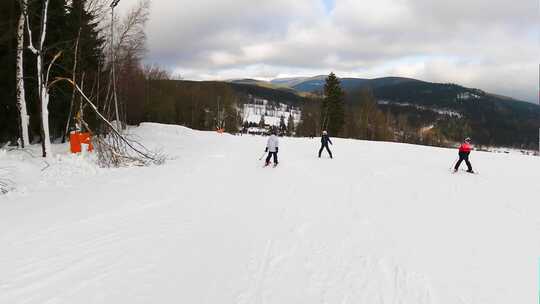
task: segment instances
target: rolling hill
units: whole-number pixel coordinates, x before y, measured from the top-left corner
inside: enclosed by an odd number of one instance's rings
[[[356,100],[356,94],[363,89],[370,89],[377,100],[384,102],[383,108],[396,113],[403,113],[414,116],[418,116],[417,120],[421,123],[428,125],[434,117],[427,117],[417,109],[430,109],[434,112],[449,111],[460,114],[470,125],[473,131],[472,136],[480,143],[491,145],[520,146],[521,147],[536,148],[538,143],[538,131],[540,127],[540,106],[503,96],[488,93],[476,88],[469,88],[455,84],[447,83],[433,83],[409,78],[395,77],[375,78],[377,79],[345,78],[339,79],[346,94],[347,102],[355,104]],[[322,92],[324,88],[324,80],[326,76],[318,76],[306,79],[300,78],[295,80],[289,79],[293,89],[300,92]],[[274,82],[281,82],[277,78]]]
[[[381,110],[392,113],[395,117],[406,116],[412,127],[419,129],[430,126],[442,121],[446,124],[466,126],[471,130],[469,134],[478,145],[503,146],[527,149],[538,149],[538,131],[540,127],[540,106],[502,96],[495,95],[475,88],[471,88],[449,83],[433,83],[414,79],[397,77],[386,77],[373,79],[347,78],[340,79],[346,95],[346,101],[350,106],[360,103],[358,95],[361,90],[369,89],[378,103]],[[297,108],[310,101],[310,91],[321,91],[324,87],[325,75],[308,78],[296,78],[276,79],[270,82],[252,79],[243,79],[224,82],[165,81],[155,81],[152,86],[159,89],[151,89],[152,93],[149,97],[154,105],[150,109],[155,115],[149,121],[168,123],[181,123],[197,121],[192,115],[188,118],[181,115],[174,115],[172,110],[184,107],[186,111],[193,113],[188,104],[193,104],[195,94],[208,100],[200,104],[213,105],[217,97],[224,94],[235,95],[234,100],[240,104],[249,103],[252,97],[265,99],[274,104],[283,103]],[[191,89],[198,93],[192,94]],[[196,124],[190,126],[197,128]]]

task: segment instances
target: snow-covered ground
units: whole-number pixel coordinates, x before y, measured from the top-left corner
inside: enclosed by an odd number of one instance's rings
[[[253,103],[244,104],[242,111],[243,115],[243,121],[245,122],[259,124],[262,115],[265,119],[265,124],[272,126],[280,126],[281,117],[283,117],[286,125],[288,124],[288,119],[291,115],[296,126],[300,122],[301,116],[301,112],[298,108],[291,107],[285,104],[281,103],[277,106],[270,105],[267,99],[254,98]]]
[[[518,149],[502,147],[482,147],[483,150],[486,150],[493,153],[497,153],[516,154],[527,155],[534,156],[538,156],[538,151],[532,150]]]
[[[258,159],[264,149],[266,137],[240,136],[195,131],[176,126],[145,124],[132,131],[150,146],[162,146],[173,159],[162,166],[145,168],[99,169],[88,158],[62,154],[49,161],[48,167],[39,159],[20,152],[0,152],[0,167],[5,168],[18,190],[0,198],[0,303],[272,303],[483,304],[534,303],[538,298],[538,258],[540,254],[540,206],[539,202],[540,158],[508,154],[473,152],[471,160],[479,175],[449,174],[449,168],[457,156],[454,150],[390,143],[335,139],[332,148],[336,159],[316,158],[319,139],[282,138],[279,156],[281,162],[278,168],[262,168]],[[66,146],[53,145],[57,152],[68,150]]]

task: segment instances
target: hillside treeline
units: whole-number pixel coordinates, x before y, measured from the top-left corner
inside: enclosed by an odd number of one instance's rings
[[[128,123],[136,124],[144,121],[183,125],[197,130],[210,130],[223,129],[230,133],[237,133],[242,123],[242,117],[237,105],[247,102],[247,97],[236,93],[229,84],[221,82],[203,82],[172,80],[148,80],[143,84],[144,93],[133,97],[131,101],[140,105],[129,111]]]
[[[128,113],[128,123],[135,124],[144,121],[177,124],[200,130],[214,130],[221,128],[232,134],[244,131],[247,124],[243,124],[243,104],[251,102],[251,97],[255,96],[266,99],[275,104],[284,103],[298,107],[302,113],[300,123],[292,130],[288,129],[284,134],[306,137],[320,135],[323,129],[328,129],[333,136],[359,139],[403,142],[445,146],[461,140],[470,133],[470,127],[464,119],[441,116],[428,110],[422,111],[415,108],[391,107],[377,104],[375,96],[370,90],[362,89],[350,94],[340,93],[339,100],[342,109],[336,112],[331,109],[326,110],[332,102],[325,103],[325,97],[313,95],[309,97],[303,97],[287,92],[258,87],[211,81],[202,82],[175,80],[149,79],[137,87],[142,91],[130,98],[131,109]],[[426,129],[426,125],[436,120],[437,125]],[[326,112],[333,113],[331,119],[325,118]],[[335,120],[339,122],[337,126],[330,122]]]
[[[297,136],[319,136],[322,129],[328,129],[335,136],[358,139],[381,141],[391,141],[440,146],[449,146],[470,135],[471,129],[466,120],[462,118],[440,115],[428,110],[423,110],[413,107],[409,107],[386,105],[379,105],[376,98],[371,90],[367,88],[362,88],[348,93],[342,92],[334,103],[340,104],[344,111],[338,111],[342,117],[334,120],[339,122],[337,126],[325,124],[326,116],[324,103],[327,97],[321,97],[305,102],[302,106],[302,119],[297,128]],[[326,92],[322,95],[328,96]]]
[[[494,146],[503,146],[538,150],[538,131],[540,127],[540,106],[533,104],[490,94],[477,89],[470,89],[454,84],[441,84],[417,81],[410,81],[388,86],[375,88],[373,92],[378,100],[391,100],[397,102],[409,103],[422,106],[451,109],[462,114],[463,119],[452,119],[437,121],[436,127],[443,135],[448,136],[455,128],[455,124],[459,123],[465,127],[469,136],[477,143]],[[407,112],[409,116],[413,116],[417,109],[413,108],[396,109]],[[420,116],[429,118],[426,112],[419,111]]]

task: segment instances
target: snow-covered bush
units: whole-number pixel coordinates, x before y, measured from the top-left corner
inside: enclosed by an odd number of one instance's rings
[[[14,183],[9,178],[9,172],[7,168],[0,168],[0,194],[5,194],[14,189]]]

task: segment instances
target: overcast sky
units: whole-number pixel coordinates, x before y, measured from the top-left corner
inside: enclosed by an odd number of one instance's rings
[[[249,78],[267,79],[296,76],[313,76],[333,71],[341,77],[371,78],[389,76],[401,76],[436,82],[452,82],[533,102],[538,102],[540,33],[538,21],[539,7],[537,0],[270,0],[152,0],[150,21],[147,28],[149,52],[146,61],[158,64],[181,75],[186,80]],[[119,7],[123,10],[135,4],[138,0],[122,0]]]

